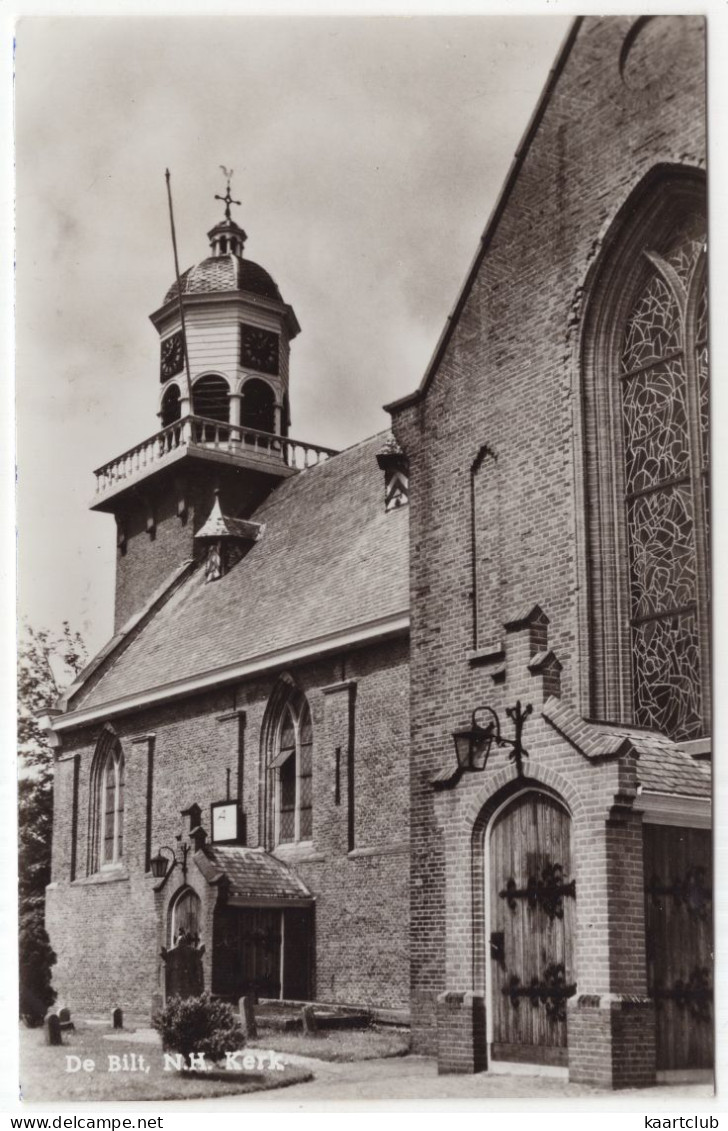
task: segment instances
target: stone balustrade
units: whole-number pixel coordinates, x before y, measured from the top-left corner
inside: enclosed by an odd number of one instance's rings
[[[173,423],[102,466],[95,471],[97,497],[127,481],[142,477],[154,466],[164,462],[184,449],[225,452],[238,457],[251,455],[257,460],[281,464],[300,471],[318,464],[336,454],[336,450],[245,427],[190,415]]]

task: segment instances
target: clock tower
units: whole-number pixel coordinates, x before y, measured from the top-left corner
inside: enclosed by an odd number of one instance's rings
[[[231,216],[232,201],[228,179],[223,218],[208,232],[210,254],[173,283],[151,320],[160,337],[158,410],[159,428],[152,436],[96,471],[97,489],[92,509],[113,513],[117,528],[117,563],[115,631],[150,602],[160,586],[179,572],[193,567],[203,548],[195,538],[216,502],[227,519],[247,519],[278,482],[333,454],[330,450],[290,439],[289,382],[290,345],[300,330],[293,308],[284,301],[271,274],[243,254],[247,235]]]

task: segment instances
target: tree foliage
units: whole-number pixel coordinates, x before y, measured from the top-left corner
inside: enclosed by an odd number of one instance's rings
[[[36,630],[26,624],[23,628],[19,652],[18,675],[18,747],[21,775],[27,772],[39,777],[48,776],[52,765],[52,754],[48,737],[39,729],[36,714],[53,706],[64,688],[82,669],[87,661],[86,647],[79,633],[72,631],[68,622],[64,622],[60,634],[46,629]]]
[[[81,638],[65,621],[61,633],[24,627],[19,653],[18,676],[18,749],[19,771],[18,795],[19,847],[19,878],[20,1014],[29,1024],[39,1024],[56,996],[51,984],[51,968],[56,959],[44,926],[45,889],[50,879],[50,864],[53,803],[52,788],[52,751],[48,738],[39,728],[35,713],[53,707],[61,692],[63,682],[70,682],[86,663],[86,650]]]

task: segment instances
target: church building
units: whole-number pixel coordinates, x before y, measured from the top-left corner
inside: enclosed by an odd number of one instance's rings
[[[361,1005],[411,1021],[414,1051],[437,1057],[440,1072],[534,1071],[617,1089],[707,1073],[712,1064],[711,732],[704,20],[691,17],[587,17],[573,23],[504,184],[471,268],[418,390],[388,406],[393,429],[338,453],[292,438],[288,360],[299,323],[269,274],[245,255],[246,235],[229,213],[209,232],[210,255],[172,286],[151,319],[160,337],[159,426],[150,437],[98,470],[94,509],[115,515],[117,538],[116,633],[48,718],[56,746],[53,876],[46,905],[59,997],[73,1009],[101,1013],[118,1004],[147,1017],[166,989],[161,951],[183,938],[203,947],[204,986],[215,994]]]

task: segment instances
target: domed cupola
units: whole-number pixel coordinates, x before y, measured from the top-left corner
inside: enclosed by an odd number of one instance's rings
[[[285,303],[273,278],[262,266],[243,256],[247,235],[231,216],[231,206],[241,203],[232,199],[228,170],[226,195],[215,197],[225,205],[224,217],[207,233],[211,255],[184,272],[166,293],[162,307],[150,317],[160,335],[160,380],[159,417],[164,427],[189,414],[202,418],[287,436],[290,423],[288,388],[290,343],[301,329],[291,306]],[[186,375],[181,305],[183,309],[189,361],[189,384]]]
[[[282,303],[283,301],[276,283],[266,270],[256,263],[243,257],[247,234],[230,216],[230,204],[241,204],[231,199],[229,179],[225,197],[215,196],[226,205],[224,218],[207,233],[212,255],[188,270],[179,279],[183,295],[211,293],[223,291],[243,291]],[[175,281],[165,296],[165,303],[177,297],[178,289]]]
[[[214,543],[215,553],[207,554],[210,578],[220,576],[239,554],[241,541],[251,540],[256,531],[249,518],[278,482],[308,469],[334,453],[330,449],[294,439],[289,434],[288,390],[290,342],[301,331],[292,307],[284,302],[274,280],[262,267],[243,256],[246,234],[230,216],[231,198],[229,175],[227,182],[224,217],[208,233],[211,254],[180,277],[151,318],[160,338],[158,415],[160,419],[152,434],[96,470],[96,491],[92,509],[113,514],[117,525],[117,571],[115,624],[117,628],[154,596],[161,578],[172,578],[174,584],[206,556],[204,546]]]

